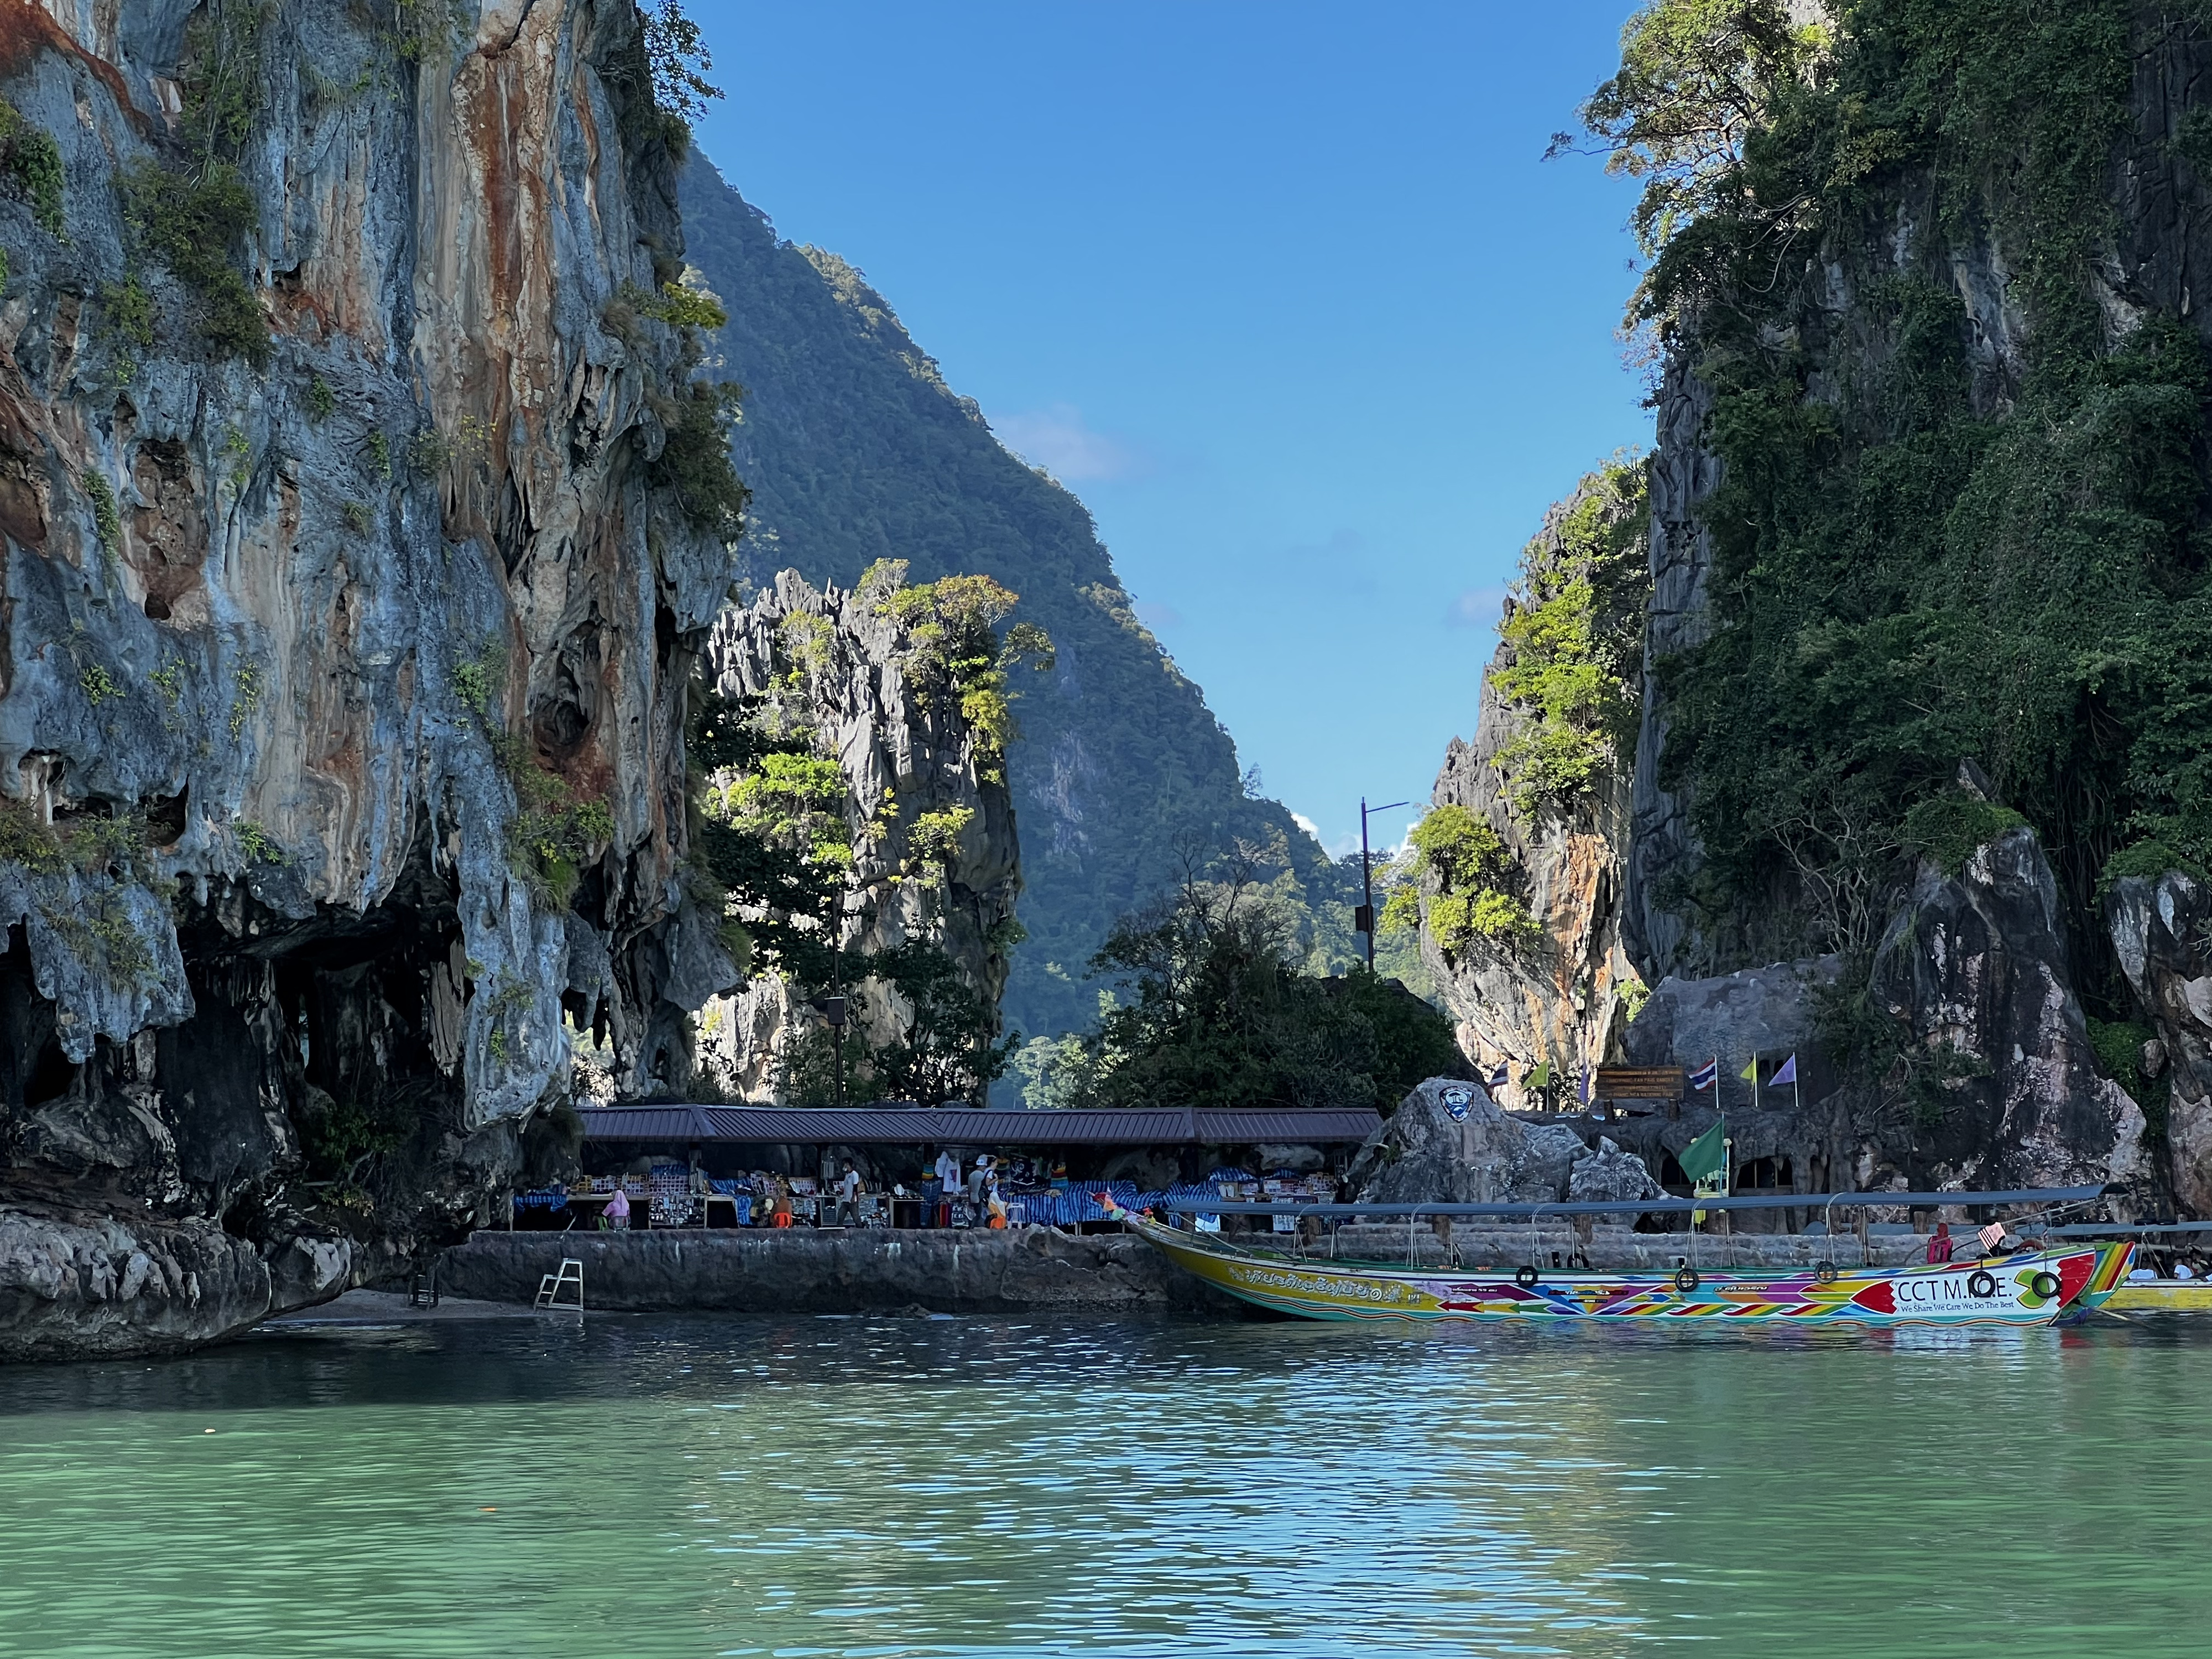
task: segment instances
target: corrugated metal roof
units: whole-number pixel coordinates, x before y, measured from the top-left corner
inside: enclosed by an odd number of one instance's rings
[[[1195,1112],[1197,1139],[1215,1144],[1285,1143],[1364,1139],[1380,1125],[1380,1115],[1370,1109],[1200,1109]]]
[[[753,1144],[865,1144],[1031,1146],[1343,1142],[1364,1139],[1381,1121],[1373,1110],[1196,1110],[1155,1109],[1029,1112],[948,1109],[848,1108],[844,1109],[673,1105],[581,1109],[587,1139],[605,1140],[684,1141],[712,1139]]]
[[[629,1107],[580,1109],[587,1138],[605,1139],[682,1140],[716,1138],[715,1132],[699,1108],[681,1104]]]

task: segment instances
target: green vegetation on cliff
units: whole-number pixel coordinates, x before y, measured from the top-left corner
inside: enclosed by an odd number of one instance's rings
[[[748,388],[744,418],[733,434],[738,467],[752,495],[740,562],[754,582],[789,566],[813,582],[852,586],[880,558],[905,561],[918,584],[959,571],[988,577],[1024,596],[1011,623],[1041,626],[1056,647],[1051,672],[1019,674],[1003,688],[1015,727],[1008,776],[1020,821],[1026,942],[1016,951],[1005,1007],[1009,1024],[1032,1034],[1081,1030],[1095,1018],[1097,986],[1086,981],[1088,965],[1119,917],[1176,886],[1189,854],[1206,861],[1243,844],[1257,851],[1265,879],[1284,879],[1311,908],[1304,936],[1325,968],[1351,960],[1350,916],[1317,914],[1321,906],[1345,903],[1342,875],[1279,805],[1247,795],[1231,739],[1136,616],[1080,501],[1000,447],[972,403],[954,395],[878,295],[835,255],[788,245],[701,159],[684,173],[681,198],[689,256],[730,316],[708,343],[721,356],[714,372]]]
[[[1512,662],[1492,669],[1488,681],[1498,697],[1528,708],[1530,720],[1499,751],[1497,760],[1514,811],[1530,817],[1543,807],[1565,808],[1588,794],[1606,775],[1624,775],[1632,769],[1639,709],[1643,616],[1650,592],[1645,538],[1646,470],[1633,459],[1615,459],[1585,477],[1552,524],[1524,550],[1514,603],[1500,628],[1501,641],[1514,653]]]
[[[1410,835],[1412,881],[1394,888],[1382,918],[1388,927],[1419,927],[1423,920],[1448,957],[1458,953],[1476,936],[1505,946],[1528,942],[1540,935],[1540,927],[1516,890],[1524,879],[1503,840],[1491,827],[1463,806],[1449,803],[1432,809],[1415,825]],[[1433,884],[1423,914],[1421,882]]]
[[[1795,26],[1777,0],[1657,0],[1628,26],[1623,71],[1584,111],[1591,129],[1648,187],[1638,222],[1652,258],[1634,315],[1712,395],[1704,439],[1723,460],[1723,482],[1701,510],[1712,544],[1709,640],[1659,665],[1669,726],[1661,781],[1687,795],[1706,856],[1705,890],[1678,898],[1742,913],[1786,914],[1792,892],[1810,913],[1802,947],[1863,949],[1900,852],[1923,847],[1956,860],[1986,826],[1946,796],[1967,759],[2043,837],[2081,928],[2113,855],[2148,842],[2202,866],[2212,854],[2212,587],[2206,573],[2211,368],[2194,321],[2110,300],[2100,261],[2119,228],[2106,191],[2130,137],[2131,8],[2119,0],[1954,5],[1944,0],[1854,0],[1838,8],[1832,36]],[[2127,167],[2172,169],[2174,146],[2142,143]],[[2202,27],[2178,10],[2162,27]]]

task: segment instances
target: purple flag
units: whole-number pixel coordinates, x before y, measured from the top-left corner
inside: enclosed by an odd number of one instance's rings
[[[1768,1079],[1769,1085],[1775,1085],[1796,1083],[1797,1079],[1796,1057],[1794,1052]]]

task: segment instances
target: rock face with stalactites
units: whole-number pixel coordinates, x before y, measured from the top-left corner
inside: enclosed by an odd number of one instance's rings
[[[177,1347],[334,1291],[482,1218],[524,1158],[526,1122],[570,1086],[563,1012],[601,1029],[623,1091],[650,1089],[684,1052],[684,1002],[734,977],[675,917],[683,827],[684,682],[730,580],[720,536],[695,529],[656,470],[689,368],[678,332],[618,306],[680,270],[673,168],[629,0],[489,0],[414,57],[365,9],[264,9],[238,171],[252,202],[247,231],[228,249],[271,333],[265,368],[210,349],[198,331],[206,307],[126,222],[118,177],[173,158],[190,3],[16,9],[0,60],[0,93],[60,146],[66,239],[40,229],[20,196],[0,191],[9,276],[0,311],[0,530],[7,599],[0,647],[0,788],[24,840],[0,882],[0,1357]],[[518,790],[593,811],[568,894],[541,880]],[[111,298],[135,280],[151,301],[151,337],[119,320]]]
[[[1754,1185],[1772,1182],[1800,1191],[1899,1186],[1994,1188],[2148,1181],[2140,1107],[2119,1085],[2100,1076],[2072,975],[2054,877],[2033,831],[2016,828],[1977,851],[1955,878],[1925,861],[1893,910],[1873,959],[1870,996],[1893,1029],[1879,1077],[1840,1068],[1821,1046],[1820,1004],[1842,966],[1832,957],[1692,980],[1665,978],[1626,1034],[1627,1060],[1636,1065],[1723,1063],[1716,1091],[1701,1093],[1679,1117],[1633,1119],[1620,1133],[1652,1158],[1678,1152],[1711,1121],[1716,1103],[1729,1115],[1739,1170],[1758,1164]],[[1798,1085],[1754,1092],[1737,1070],[1754,1053],[1770,1074],[1790,1054],[1797,1060]]]
[[[1002,759],[985,751],[955,696],[933,690],[909,673],[911,633],[867,594],[830,586],[818,591],[788,569],[748,605],[726,611],[714,628],[706,653],[711,684],[732,701],[775,694],[794,698],[845,775],[845,816],[855,845],[844,946],[857,956],[891,949],[917,936],[938,942],[968,984],[995,1010],[1007,979],[1009,927],[1021,887],[1018,840]],[[752,1100],[772,1096],[775,1059],[797,1017],[791,992],[781,978],[763,975],[734,995],[712,1002],[702,1018],[702,1055],[726,1091]],[[890,987],[871,979],[851,988],[858,1018],[879,1041],[902,1027],[913,1012]],[[944,858],[917,859],[910,837],[924,815],[962,825]],[[807,661],[793,655],[792,618],[820,618],[827,626]]]
[[[2154,882],[2131,876],[2115,882],[2106,902],[2106,921],[2122,969],[2140,1005],[2151,1014],[2159,1034],[2142,1068],[2150,1088],[2167,1093],[2166,1136],[2174,1197],[2183,1213],[2195,1218],[2212,1218],[2212,888],[2188,874],[2171,871]]]
[[[1923,1130],[1922,1158],[1943,1183],[1988,1189],[2148,1181],[2154,1172],[2142,1142],[2145,1119],[2136,1103],[2116,1083],[2100,1076],[2072,975],[2054,875],[2032,830],[2016,827],[1975,851],[1955,878],[1925,860],[1876,947],[1870,989],[1875,1003],[1900,1025],[1911,1061],[1926,1069],[1932,1081],[1922,1097],[1937,1120]]]
[[[1642,1160],[1604,1139],[1594,1152],[1578,1130],[1561,1123],[1528,1123],[1498,1108],[1479,1085],[1432,1078],[1418,1085],[1360,1148],[1348,1174],[1359,1201],[1389,1203],[1549,1203],[1566,1200],[1578,1181],[1599,1199],[1643,1197],[1656,1188]],[[1457,1116],[1446,1091],[1465,1091],[1465,1115]]]

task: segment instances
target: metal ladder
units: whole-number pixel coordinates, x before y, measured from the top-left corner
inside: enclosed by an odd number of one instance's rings
[[[563,1258],[557,1273],[543,1274],[534,1305],[538,1310],[584,1312],[584,1285],[582,1264],[578,1258]],[[562,1291],[573,1288],[574,1302],[561,1301]]]

